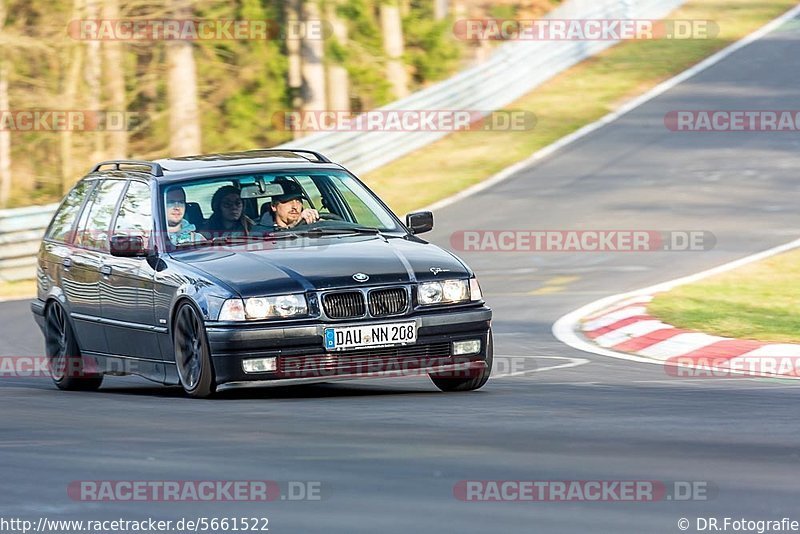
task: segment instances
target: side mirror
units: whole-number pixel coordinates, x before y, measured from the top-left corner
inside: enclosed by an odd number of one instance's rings
[[[433,230],[434,221],[432,212],[428,211],[422,211],[411,213],[406,215],[406,226],[410,229],[413,234],[420,234]]]
[[[110,241],[110,252],[112,256],[119,257],[145,257],[149,254],[143,236],[129,235],[118,235],[112,237]]]

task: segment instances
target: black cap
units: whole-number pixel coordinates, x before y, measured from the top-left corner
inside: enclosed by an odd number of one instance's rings
[[[272,201],[283,203],[295,199],[304,199],[303,191],[300,185],[293,181],[285,180],[279,180],[274,183],[279,184],[283,187],[283,194],[274,196],[272,197]]]

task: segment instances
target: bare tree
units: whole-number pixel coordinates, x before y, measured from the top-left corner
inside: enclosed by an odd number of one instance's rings
[[[0,206],[7,207],[10,198],[11,188],[11,140],[10,131],[4,129],[0,129]],[[9,95],[8,97],[9,73],[8,62],[4,60],[0,62],[0,110],[9,110]]]
[[[10,131],[4,129],[0,129],[0,206],[7,207],[11,190],[11,140]],[[7,60],[0,60],[0,111],[10,109],[8,92],[9,76],[9,65]],[[7,13],[6,9],[5,0],[0,0],[0,32],[2,32],[4,27]]]
[[[83,74],[86,87],[86,108],[92,112],[98,113],[102,111],[101,98],[101,44],[99,40],[92,39],[85,42],[86,52],[86,67]],[[85,133],[90,136],[91,144],[91,151],[89,157],[90,161],[98,161],[103,159],[104,149],[104,135],[102,131]],[[87,0],[86,7],[87,20],[98,20],[100,9],[98,0]]]
[[[448,0],[433,0],[434,4],[434,20],[441,20],[447,17],[448,15],[449,4]]]
[[[296,37],[292,37],[287,30],[286,46],[288,58],[288,87],[291,97],[291,103],[293,111],[297,111],[301,109],[303,100],[301,94],[303,82],[301,51],[301,43]],[[286,18],[288,27],[296,27],[299,23],[301,16],[301,0],[286,0]],[[295,138],[301,137],[302,133],[301,129],[296,129],[293,133]]]
[[[104,74],[102,78],[105,84],[105,89],[109,102],[109,109],[116,112],[127,112],[125,88],[125,70],[123,66],[122,47],[118,41],[111,40],[103,42],[103,56]],[[128,132],[123,128],[108,131],[108,138],[109,142],[106,150],[110,158],[123,158],[127,157]],[[102,16],[104,20],[116,20],[120,18],[118,0],[103,0]]]
[[[168,73],[167,78],[168,98],[170,114],[170,151],[173,156],[196,154],[201,152],[201,134],[197,92],[197,80],[196,67],[193,48],[191,42],[176,40],[167,43],[167,53]],[[179,19],[189,19],[192,15],[191,0],[169,0],[173,18]]]
[[[350,109],[349,86],[349,78],[348,73],[344,65],[331,61],[327,64],[328,76],[327,84],[328,90],[328,100],[330,109],[341,111],[347,111]],[[332,26],[333,34],[339,46],[347,48],[348,36],[347,25],[339,16],[337,12],[338,2],[332,1],[326,5],[326,17],[328,21]]]
[[[66,109],[76,109],[76,97],[80,80],[80,76],[83,64],[83,47],[78,43],[70,43],[67,48],[68,63],[66,77],[63,81],[63,88],[61,92],[63,97],[62,101]],[[73,149],[73,135],[71,129],[67,129],[60,134],[60,160],[61,164],[60,183],[62,193],[66,192],[74,182]],[[73,19],[79,19],[83,16],[85,5],[83,0],[73,0]]]
[[[10,198],[11,186],[11,145],[10,132],[6,130],[0,130],[0,206],[7,207]],[[9,68],[6,60],[0,63],[0,110],[9,110],[8,83]]]
[[[380,15],[384,50],[387,56],[387,64],[386,69],[387,77],[393,88],[395,97],[399,99],[408,95],[408,74],[402,59],[404,51],[404,41],[402,29],[402,21],[399,8],[395,3],[382,3],[380,7]]]
[[[324,41],[313,32],[304,31],[301,48],[303,84],[303,110],[321,111],[326,109],[326,85],[324,61]],[[320,19],[320,11],[316,0],[305,0],[302,6],[302,19],[305,24],[316,24]]]

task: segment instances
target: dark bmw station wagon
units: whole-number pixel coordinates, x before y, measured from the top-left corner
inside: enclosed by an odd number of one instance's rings
[[[487,383],[492,365],[491,310],[485,306],[475,275],[459,258],[416,236],[434,227],[431,212],[411,213],[403,224],[374,193],[343,167],[312,151],[275,149],[147,161],[110,161],[98,164],[64,198],[43,238],[38,259],[38,296],[30,306],[43,333],[54,382],[59,388],[92,390],[100,387],[104,375],[137,375],[165,384],[180,384],[190,396],[203,397],[231,387],[283,385],[386,376],[429,375],[436,387],[448,391],[474,390]]]

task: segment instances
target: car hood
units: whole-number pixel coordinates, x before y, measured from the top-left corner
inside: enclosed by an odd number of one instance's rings
[[[224,282],[244,297],[335,288],[356,287],[396,284],[468,276],[472,274],[458,258],[436,246],[413,237],[408,238],[376,236],[329,236],[321,238],[301,238],[293,241],[253,242],[245,245],[227,246],[223,250],[202,248],[173,255],[173,258]],[[353,278],[356,273],[368,275],[368,280],[360,282]]]

